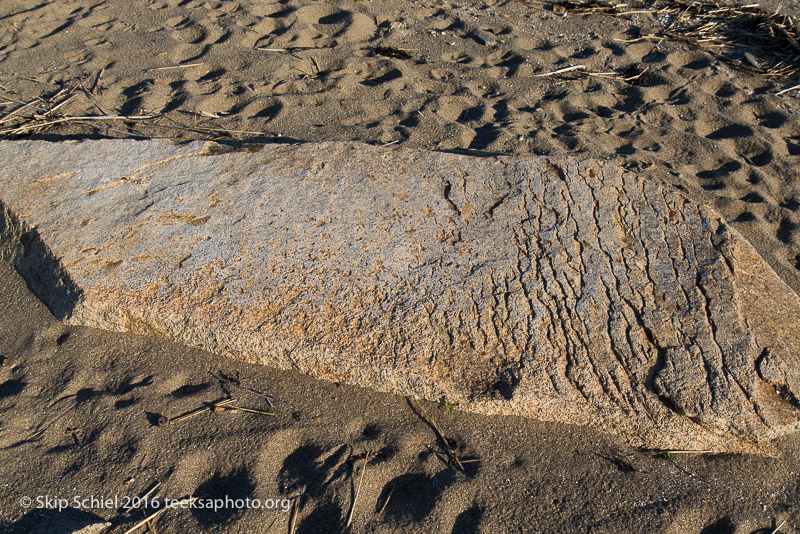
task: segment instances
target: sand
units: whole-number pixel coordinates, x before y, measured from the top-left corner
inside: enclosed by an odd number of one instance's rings
[[[147,120],[87,120],[53,125],[32,137],[59,140],[69,137],[152,137],[272,142],[349,140],[488,155],[529,153],[603,158],[620,163],[716,209],[748,238],[787,284],[800,291],[800,137],[797,90],[777,93],[798,83],[746,73],[682,42],[646,38],[662,27],[653,14],[562,16],[531,2],[339,2],[61,1],[37,3],[6,0],[0,6],[0,117],[27,101],[47,112],[47,101],[66,102],[50,116],[158,116]],[[60,517],[55,511],[20,507],[22,496],[134,496],[163,481],[152,495],[176,500],[189,495],[268,499],[296,498],[293,514],[280,509],[166,510],[155,522],[156,532],[288,532],[342,531],[360,479],[366,451],[370,453],[352,520],[353,532],[771,532],[784,521],[780,533],[800,528],[800,462],[796,436],[778,441],[781,458],[673,454],[674,461],[630,448],[616,438],[579,428],[508,417],[481,417],[450,408],[312,380],[295,373],[245,365],[155,339],[63,326],[35,299],[16,274],[3,265],[1,286],[0,369],[0,531],[20,532]],[[272,416],[238,412],[206,413],[166,426],[156,424],[225,396],[209,370],[239,377],[242,384],[281,398]],[[154,508],[124,514],[97,506],[87,511],[115,523],[111,532],[123,533]],[[633,85],[616,76],[542,75],[577,64],[589,72],[648,72]],[[270,410],[263,398],[234,388],[230,390],[242,407]],[[451,441],[457,458],[479,460],[453,467],[433,424]],[[782,9],[797,15],[796,3]]]

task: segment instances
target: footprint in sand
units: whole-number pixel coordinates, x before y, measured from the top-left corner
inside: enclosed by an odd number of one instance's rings
[[[800,245],[800,236],[798,230],[800,230],[800,225],[787,217],[781,219],[776,234],[777,239],[785,244],[789,244]]]
[[[247,33],[242,40],[241,45],[248,48],[268,47],[272,40],[284,34],[291,27],[292,23],[288,22],[281,18],[267,17],[248,27]]]
[[[773,154],[771,146],[764,142],[757,140],[747,138],[743,139],[738,139],[734,140],[735,151],[740,156],[749,164],[755,167],[763,167],[770,164],[773,160]]]
[[[467,66],[474,66],[478,63],[475,58],[469,54],[458,51],[448,51],[441,55],[441,59],[446,62],[459,64]]]
[[[226,466],[198,485],[192,495],[200,499],[210,499],[229,498],[233,500],[252,498],[256,486],[247,467],[242,465],[236,467]],[[192,514],[202,526],[216,526],[230,524],[244,514],[246,510],[234,507],[227,507],[216,510],[204,508],[198,508],[192,509]]]
[[[80,49],[65,54],[64,57],[67,60],[72,64],[78,66],[86,64],[94,59],[94,54],[88,50],[84,49]]]
[[[485,514],[485,509],[477,504],[473,504],[471,507],[459,513],[454,522],[451,532],[451,534],[469,534],[481,532],[481,524],[483,517]]]
[[[730,123],[721,126],[705,123],[707,124],[702,125],[708,127],[712,130],[704,135],[707,139],[716,140],[723,140],[743,138],[752,136],[754,132],[750,126],[742,124]]]
[[[389,521],[397,525],[410,524],[422,522],[434,509],[443,491],[456,480],[457,475],[453,469],[445,469],[432,476],[421,473],[409,473],[398,476],[388,482],[384,487],[376,503],[376,514],[384,504],[383,513]]]
[[[283,110],[284,106],[278,99],[268,102],[266,106],[262,107],[264,103],[260,103],[255,107],[261,107],[261,109],[251,116],[254,118],[264,119],[266,123],[277,117],[279,113]]]
[[[168,27],[172,28],[171,36],[177,41],[183,43],[196,44],[205,40],[207,35],[206,30],[199,24],[189,17],[178,16],[168,19],[166,23]]]
[[[193,63],[202,59],[207,53],[209,49],[209,45],[203,44],[199,44],[181,43],[171,49],[169,57],[171,61],[177,64]]]
[[[337,38],[349,42],[359,42],[369,40],[377,30],[375,18],[364,13],[342,10],[330,4],[313,4],[295,8],[289,8],[269,14],[268,17],[254,27],[255,33],[267,33],[254,43],[259,46],[325,47],[333,45]]]
[[[780,111],[774,110],[767,108],[756,112],[756,116],[759,126],[770,129],[779,129],[786,123],[789,118],[788,115]]]
[[[8,398],[13,397],[21,393],[25,388],[27,384],[25,381],[24,377],[10,378],[0,383],[0,402]]]
[[[400,69],[396,67],[394,62],[390,60],[382,60],[380,61],[367,63],[358,68],[355,72],[356,76],[360,76],[362,78],[360,82],[362,86],[373,88],[401,79],[403,77],[403,73]],[[397,88],[395,83],[392,88]]]
[[[342,531],[344,526],[343,511],[340,504],[333,498],[337,492],[336,486],[346,481],[352,472],[352,464],[349,460],[348,447],[344,445],[327,448],[314,444],[307,444],[299,447],[286,457],[279,474],[279,490],[282,495],[302,494],[298,506],[303,507],[312,499],[314,504],[313,510],[299,523],[297,532],[335,532]]]
[[[508,50],[498,50],[486,56],[485,61],[485,65],[499,68],[495,70],[490,68],[486,72],[496,71],[501,77],[512,77],[516,75],[521,65],[525,62],[525,58],[521,55]]]

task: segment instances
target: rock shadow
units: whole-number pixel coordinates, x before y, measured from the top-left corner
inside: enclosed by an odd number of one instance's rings
[[[44,242],[35,227],[31,227],[20,219],[0,199],[0,260],[6,261],[20,274],[33,294],[42,301],[52,314],[59,320],[63,320],[70,315],[81,296],[81,290],[74,282],[54,254]]]

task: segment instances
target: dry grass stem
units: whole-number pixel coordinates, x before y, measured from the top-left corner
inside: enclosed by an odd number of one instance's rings
[[[620,16],[650,14],[661,22],[663,29],[658,36],[643,36],[630,39],[613,39],[619,42],[632,43],[647,39],[667,37],[707,51],[722,61],[740,69],[772,77],[787,78],[800,73],[800,28],[791,17],[775,12],[764,11],[757,3],[742,6],[724,5],[714,0],[657,0],[651,9],[627,10],[627,4],[608,3],[602,0],[590,0],[583,2],[565,0],[554,3],[536,1],[530,2],[545,6],[555,14],[565,16],[570,15],[602,14]],[[549,76],[569,71],[560,70],[538,76]],[[567,68],[573,71],[581,67],[577,66]]]
[[[352,522],[354,512],[358,499],[363,481],[364,476],[367,464],[371,451],[367,451],[362,468],[360,476],[359,481],[353,501],[352,501],[346,524],[346,528],[349,528]]]
[[[298,498],[296,497],[292,499],[292,506],[289,519],[288,526],[288,534],[294,534],[296,527],[298,512],[298,503],[297,505]]]
[[[115,121],[119,120],[128,121],[137,121],[151,119],[157,115],[122,116],[116,115],[107,115],[105,116],[85,116],[65,117],[54,120],[41,123],[37,123],[11,128],[4,130],[0,130],[0,135],[18,135],[30,131],[58,124],[73,122],[84,123],[94,121]]]
[[[780,91],[775,94],[778,95],[782,95],[786,93],[790,92],[794,90],[800,90],[800,85],[796,85]]]
[[[387,506],[395,488],[395,486],[392,486],[383,505],[378,513],[379,516],[383,513]]]
[[[231,405],[227,406],[223,406],[223,410],[236,410],[247,413],[251,413],[270,416],[274,416],[275,413],[254,409],[242,407],[240,406]]]
[[[274,408],[274,402],[281,403],[285,401],[270,395],[245,386],[241,385],[238,380],[234,380],[223,373],[216,374],[209,370],[207,371],[210,375],[221,382],[235,387],[242,390],[264,398],[267,401],[271,408]]]
[[[428,415],[421,406],[415,408],[410,399],[407,399],[410,404],[421,413],[425,420],[433,429],[441,443],[444,451],[450,459],[451,463],[455,465],[463,472],[466,472],[463,465],[448,441],[433,420]]]
[[[669,450],[668,452],[671,454],[712,454],[715,452],[711,450]]]
[[[159,71],[176,69],[196,67],[205,64],[202,62],[197,63],[187,64],[161,67],[146,69],[145,72]]]
[[[561,74],[577,70],[585,70],[587,66],[581,65],[576,65],[574,66],[566,67],[557,70],[542,74],[534,75],[537,77],[547,77],[559,74]]]
[[[154,483],[151,488],[139,497],[139,501],[144,501],[146,502],[149,497],[162,485],[161,481]],[[121,514],[123,518],[124,517],[128,517],[136,508],[131,506]]]
[[[201,407],[176,417],[168,420],[166,424],[170,424],[186,420],[202,413],[213,411],[216,408],[229,405],[234,402],[234,399],[228,398],[220,400],[214,402],[209,405]]]

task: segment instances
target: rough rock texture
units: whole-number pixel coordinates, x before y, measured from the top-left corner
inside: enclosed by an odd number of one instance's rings
[[[486,158],[335,143],[231,149],[216,145],[108,140],[54,144],[34,141],[0,143],[3,253],[56,314],[75,324],[164,336],[240,359],[299,369],[314,376],[434,400],[445,398],[469,410],[591,425],[618,433],[634,445],[661,448],[766,451],[768,438],[798,429],[800,379],[800,301],[746,242],[711,210],[604,162],[548,158]]]

